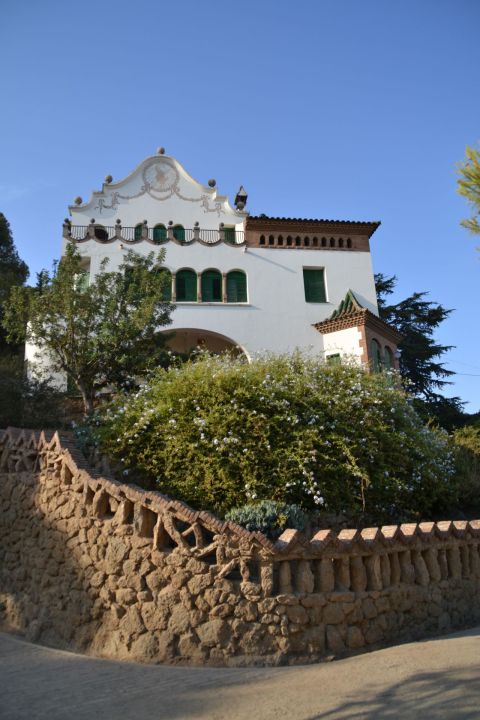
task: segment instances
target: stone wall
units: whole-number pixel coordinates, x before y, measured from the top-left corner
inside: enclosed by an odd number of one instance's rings
[[[157,493],[122,484],[91,469],[66,436],[10,429],[0,434],[0,612],[4,625],[35,641],[108,657],[154,662],[174,662],[237,665],[309,662],[458,628],[480,621],[480,521],[425,523],[336,532],[322,530],[309,540],[288,529],[274,545],[260,533],[250,533],[232,522],[225,523],[206,512],[196,512],[184,504]]]

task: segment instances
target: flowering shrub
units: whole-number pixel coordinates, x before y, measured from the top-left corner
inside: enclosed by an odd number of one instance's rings
[[[477,517],[480,510],[480,427],[468,426],[453,432],[451,438],[455,455],[457,471],[456,476],[457,485],[458,505],[464,515]]]
[[[180,366],[155,371],[146,385],[134,394],[120,398],[92,419],[96,439],[103,452],[122,463],[125,478],[155,480],[157,489],[195,505],[222,513],[241,505],[266,498],[311,509],[348,513],[364,512],[379,519],[427,517],[450,501],[450,478],[455,468],[445,435],[424,426],[402,392],[389,374],[369,374],[356,365],[327,366],[300,354],[289,356],[265,356],[249,364],[232,358],[207,356]]]
[[[302,531],[305,527],[307,518],[304,512],[296,505],[277,502],[270,500],[262,500],[258,502],[246,505],[228,511],[225,516],[227,520],[231,520],[241,525],[250,531],[259,531],[263,533],[273,540],[277,539],[281,534],[285,528],[294,528]]]

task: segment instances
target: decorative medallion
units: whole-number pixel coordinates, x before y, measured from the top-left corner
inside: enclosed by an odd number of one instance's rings
[[[175,167],[163,160],[155,160],[144,168],[143,173],[143,178],[145,185],[145,190],[154,197],[156,193],[162,194],[174,192],[179,180],[179,176]]]
[[[156,200],[162,201],[166,200],[174,195],[186,202],[199,203],[205,213],[215,213],[220,217],[224,203],[204,192],[198,197],[188,197],[182,194],[179,188],[180,175],[176,167],[163,157],[157,157],[150,160],[144,167],[142,173],[143,184],[135,194],[125,196],[118,191],[111,193],[102,193],[104,197],[99,197],[94,208],[101,214],[103,210],[116,210],[122,202],[138,198],[146,193]]]

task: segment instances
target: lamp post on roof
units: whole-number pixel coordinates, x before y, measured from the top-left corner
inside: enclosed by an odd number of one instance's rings
[[[242,210],[243,210],[246,205],[248,196],[243,186],[243,184],[238,191],[236,195],[234,203],[237,209],[241,211]]]

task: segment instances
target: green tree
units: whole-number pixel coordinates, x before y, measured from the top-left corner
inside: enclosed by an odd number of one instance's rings
[[[42,271],[36,288],[14,287],[4,313],[3,323],[9,338],[34,342],[41,356],[48,359],[49,373],[64,373],[80,392],[86,414],[92,412],[97,391],[110,386],[120,387],[135,383],[135,379],[157,364],[163,351],[164,339],[158,329],[170,322],[171,305],[165,298],[167,274],[161,266],[163,253],[142,257],[132,251],[128,253],[118,271],[107,273],[105,260],[97,276],[89,284],[82,266],[82,258],[73,244],[69,244],[65,254],[52,273]]]
[[[441,361],[442,356],[453,347],[440,344],[435,341],[434,332],[438,327],[450,314],[453,310],[446,309],[441,305],[426,299],[427,292],[416,292],[396,304],[388,303],[389,297],[393,294],[397,281],[396,276],[388,277],[380,273],[375,275],[375,280],[380,317],[401,333],[403,339],[399,346],[400,354],[400,369],[402,376],[407,382],[410,394],[414,396],[416,408],[423,417],[435,417],[447,430],[456,425],[462,416],[462,403],[459,398],[445,398],[440,392],[449,382],[448,378],[455,374],[447,369]]]
[[[3,213],[0,213],[0,353],[5,354],[13,354],[19,349],[7,343],[6,332],[1,326],[1,322],[3,314],[3,306],[9,297],[11,288],[15,286],[19,286],[24,284],[29,274],[27,265],[21,260],[15,247],[9,223]]]
[[[473,214],[471,218],[462,221],[462,225],[475,234],[480,234],[480,149],[467,146],[466,151],[466,158],[458,167],[458,172],[459,176],[458,183],[458,192],[469,201],[473,208]]]

